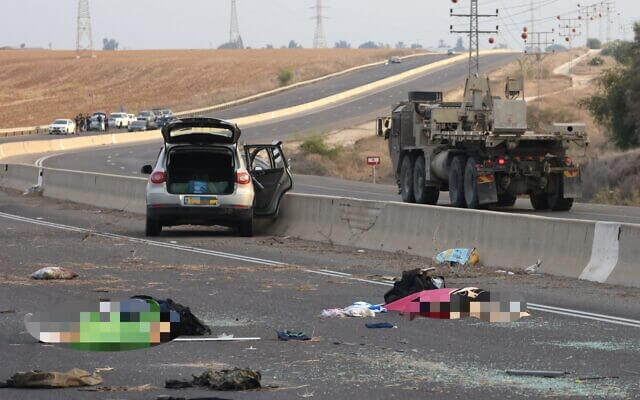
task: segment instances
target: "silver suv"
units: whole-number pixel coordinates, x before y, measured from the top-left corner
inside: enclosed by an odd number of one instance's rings
[[[162,128],[164,143],[154,167],[150,165],[142,166],[142,173],[150,175],[146,191],[147,205],[146,236],[158,236],[164,226],[188,225],[221,225],[237,228],[242,236],[253,236],[253,216],[277,216],[283,195],[293,187],[293,179],[280,142],[262,145],[244,145],[241,150],[237,143],[242,131],[233,123],[211,118],[192,118],[172,121]]]

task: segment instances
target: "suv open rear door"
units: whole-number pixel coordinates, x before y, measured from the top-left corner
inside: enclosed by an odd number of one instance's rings
[[[280,203],[282,198],[286,192],[292,189],[293,185],[293,179],[280,142],[268,145],[257,144],[255,145],[245,145],[244,149],[248,168],[256,184],[256,199],[253,213],[257,216],[273,216],[278,214]]]

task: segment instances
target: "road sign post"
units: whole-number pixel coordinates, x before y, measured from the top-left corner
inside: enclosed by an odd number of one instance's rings
[[[378,156],[370,156],[368,157],[367,158],[367,164],[372,166],[372,168],[373,184],[376,184],[376,166],[380,165],[382,159]]]

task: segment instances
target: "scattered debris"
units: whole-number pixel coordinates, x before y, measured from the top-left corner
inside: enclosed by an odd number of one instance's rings
[[[15,314],[16,312],[15,310],[11,309],[7,309],[5,310],[0,310],[0,314]]]
[[[427,274],[427,270],[421,269],[413,269],[415,270],[404,271],[400,280],[395,282],[393,288],[388,291],[384,296],[385,302],[388,303],[398,300],[412,294],[426,290],[439,289],[446,287],[444,277],[431,277]]]
[[[66,372],[53,372],[36,370],[28,372],[19,372],[13,375],[4,385],[0,384],[0,387],[17,388],[34,388],[51,389],[75,387],[90,386],[96,386],[103,382],[101,377],[95,374],[91,374],[81,369],[74,368]]]
[[[218,335],[217,338],[220,339],[233,339],[234,337],[234,335],[232,334],[227,334],[223,332],[223,333]]]
[[[23,195],[42,195],[43,191],[43,189],[42,185],[35,185],[33,186],[32,186],[25,191],[24,190]],[[40,219],[42,218],[37,218]]]
[[[61,267],[44,267],[31,274],[30,276],[32,279],[43,280],[70,280],[78,277],[78,274],[72,271],[65,269]]]
[[[578,377],[577,380],[580,381],[600,380],[613,379],[619,379],[619,376],[587,376],[583,377]]]
[[[444,251],[435,256],[434,260],[437,264],[462,265],[462,266],[469,265],[474,266],[479,263],[479,255],[478,251],[474,248],[457,248]]]
[[[569,372],[563,371],[549,371],[527,370],[506,370],[506,374],[513,376],[522,376],[541,377],[552,378],[561,377],[569,374]]]
[[[305,341],[312,339],[304,333],[302,332],[298,332],[285,330],[283,331],[278,331],[277,334],[279,340],[284,341],[294,340]]]
[[[213,390],[226,391],[233,391],[257,389],[261,388],[261,376],[260,372],[247,369],[233,368],[235,369],[225,369],[217,371],[209,369],[198,376],[194,375],[192,381],[180,380],[168,380],[164,383],[166,388],[174,389],[194,387],[205,387]]]
[[[527,274],[535,274],[539,273],[540,268],[542,264],[542,262],[539,258],[536,263],[524,269]]]
[[[217,337],[211,338],[212,337],[198,338],[193,337],[183,338],[181,337],[174,340],[176,342],[222,342],[245,341],[258,341],[262,339],[259,337],[225,337],[221,338]]]
[[[211,335],[212,332],[209,326],[206,325],[191,312],[190,308],[175,302],[171,299],[159,299],[148,296],[140,295],[131,297],[134,299],[155,300],[160,306],[160,312],[167,312],[174,311],[180,315],[180,323],[175,333],[178,336],[198,336]]]
[[[145,385],[133,386],[134,387],[128,386],[98,386],[89,388],[85,388],[79,389],[80,391],[99,392],[140,392],[152,390],[157,389],[150,384],[143,384]]]
[[[437,289],[427,290],[415,293],[385,305],[388,310],[407,314],[412,321],[417,316],[439,319],[459,319],[467,317],[474,317],[489,322],[512,322],[530,315],[526,310],[526,303],[518,301],[507,301],[500,299],[499,295],[492,295],[487,291],[473,287],[468,287],[461,289]]]
[[[342,309],[335,308],[323,310],[320,316],[324,318],[357,317],[370,318],[375,317],[375,313],[382,313],[388,311],[381,305],[373,305],[369,303],[361,301],[358,301],[347,307]]]
[[[204,397],[192,398],[178,397],[163,395],[161,395],[156,398],[156,400],[231,400],[229,399],[217,397]]]
[[[366,327],[372,329],[376,329],[393,328],[397,328],[397,326],[387,322],[383,322],[379,323],[369,323],[365,324]]]
[[[366,253],[366,251],[362,249],[358,249],[357,252],[358,253],[362,253],[360,254]]]
[[[515,275],[515,273],[510,271],[502,270],[497,270],[494,272],[501,274],[511,275]]]

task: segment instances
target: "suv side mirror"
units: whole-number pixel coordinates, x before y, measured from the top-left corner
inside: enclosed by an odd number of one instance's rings
[[[141,169],[141,173],[143,174],[150,175],[153,171],[153,167],[150,165],[144,165]]]

